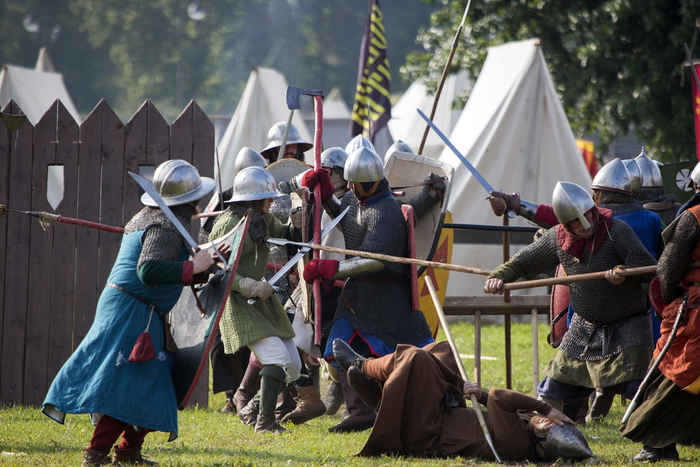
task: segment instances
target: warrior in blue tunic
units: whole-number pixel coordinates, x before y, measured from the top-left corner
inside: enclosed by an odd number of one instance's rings
[[[42,408],[43,413],[61,424],[67,413],[90,415],[95,427],[90,444],[84,452],[83,466],[106,465],[111,462],[110,451],[121,435],[123,440],[114,449],[114,461],[153,464],[141,457],[141,448],[146,434],[151,431],[169,432],[171,441],[177,437],[177,402],[171,376],[174,349],[167,344],[165,333],[171,330],[163,326],[168,314],[179,298],[184,284],[193,282],[193,276],[206,271],[215,261],[205,250],[199,252],[188,262],[189,255],[177,230],[147,193],[141,199],[146,206],[127,223],[118,255],[98,303],[93,324],[80,345],[60,370],[50,387]],[[193,166],[182,160],[171,160],[159,165],[154,174],[154,185],[183,226],[189,230],[191,219],[201,198],[213,190],[215,184],[211,178],[201,177]]]

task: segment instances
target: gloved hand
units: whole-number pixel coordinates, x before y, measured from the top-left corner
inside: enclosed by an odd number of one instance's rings
[[[329,279],[333,278],[338,271],[339,261],[330,259],[313,259],[305,266],[303,275],[304,279],[307,283],[312,283],[316,278]]]
[[[242,295],[248,298],[257,298],[264,300],[270,297],[274,292],[273,286],[264,281],[258,281],[251,278],[242,278],[239,283]]]
[[[306,187],[312,191],[318,184],[321,191],[321,202],[324,202],[330,198],[335,192],[335,188],[331,182],[328,172],[324,169],[320,169],[316,170],[310,170],[304,173],[302,177],[302,186]],[[310,197],[309,203],[313,203],[315,197]]]
[[[294,208],[293,207],[290,216],[290,220],[293,227],[299,229],[303,227],[303,211],[301,207],[302,206],[298,206]]]
[[[507,209],[513,210],[518,215],[520,211],[520,196],[519,192],[510,193],[510,194],[497,191],[492,191],[488,200],[495,215],[501,216],[505,213]]]
[[[444,181],[442,181],[424,185],[423,191],[429,190],[430,194],[435,198],[442,200],[444,199],[444,194],[446,187]],[[441,178],[440,176],[434,173],[430,173],[425,179],[424,181],[428,181],[437,178]]]

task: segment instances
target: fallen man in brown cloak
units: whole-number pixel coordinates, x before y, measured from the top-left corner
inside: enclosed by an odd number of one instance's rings
[[[420,457],[479,457],[485,460],[495,460],[473,409],[466,406],[465,398],[473,393],[488,410],[483,414],[496,450],[503,461],[537,461],[552,460],[560,457],[578,460],[594,457],[583,435],[568,417],[545,402],[511,390],[494,388],[488,393],[481,391],[475,383],[463,381],[447,341],[438,342],[422,348],[399,344],[395,353],[374,359],[366,359],[358,355],[343,340],[335,339],[334,344],[334,355],[340,365],[346,369],[350,385],[367,405],[378,410],[378,415],[368,440],[358,456],[401,455]]]

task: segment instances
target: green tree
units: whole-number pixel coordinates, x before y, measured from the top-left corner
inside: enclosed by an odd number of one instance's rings
[[[638,138],[647,142],[649,155],[665,162],[693,159],[695,144],[689,69],[681,67],[686,55],[683,44],[693,42],[696,19],[700,14],[700,0],[492,0],[472,2],[464,33],[453,61],[452,72],[465,68],[475,78],[484,63],[488,46],[532,38],[540,38],[543,52],[558,93],[575,134],[600,132],[602,146],[598,152],[604,152],[612,140],[633,128]],[[425,47],[423,51],[411,53],[402,71],[410,80],[423,79],[431,89],[439,79],[467,1],[461,0],[446,5],[432,15],[430,27],[421,30],[416,40]]]

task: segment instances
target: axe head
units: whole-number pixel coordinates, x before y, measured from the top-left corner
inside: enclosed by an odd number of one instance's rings
[[[288,86],[286,90],[286,99],[287,105],[290,110],[296,109],[300,109],[300,99],[301,95],[319,96],[323,97],[323,91],[319,90],[314,90],[312,91],[292,86]]]

